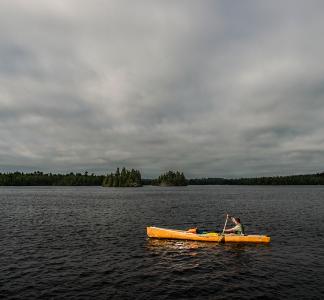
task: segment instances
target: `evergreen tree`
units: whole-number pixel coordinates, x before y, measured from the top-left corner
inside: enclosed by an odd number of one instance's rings
[[[154,185],[169,186],[185,186],[187,185],[187,181],[183,173],[178,172],[180,171],[173,172],[175,171],[167,171],[169,172],[160,175],[157,179],[152,181],[153,186]]]
[[[131,171],[127,170],[124,166],[121,172],[120,172],[118,167],[114,175],[113,173],[112,173],[106,177],[103,181],[102,185],[108,187],[138,187],[142,186],[141,177],[140,171],[132,169]]]

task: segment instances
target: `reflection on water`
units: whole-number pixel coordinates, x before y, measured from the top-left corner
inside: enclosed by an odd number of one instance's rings
[[[147,249],[152,250],[150,251],[167,250],[173,251],[175,250],[179,251],[201,249],[217,251],[221,250],[222,251],[226,250],[229,251],[235,251],[239,252],[249,250],[254,250],[260,248],[267,248],[271,247],[271,244],[254,244],[232,243],[225,243],[227,244],[222,243],[210,242],[199,241],[183,240],[161,239],[147,238]]]
[[[199,248],[210,248],[210,247],[214,248],[219,245],[215,243],[202,242],[186,240],[178,240],[160,239],[156,239],[148,238],[147,247],[150,250],[158,250],[159,248],[163,248],[163,250],[193,250]]]
[[[201,262],[198,257],[199,253],[197,250],[202,246],[201,243],[194,241],[174,240],[162,239],[150,239],[150,237],[147,241],[147,249],[153,254],[159,258],[158,265],[162,268],[174,273],[185,273],[193,271],[200,266]],[[209,247],[212,245],[208,245]]]
[[[259,244],[244,244],[230,243],[226,244],[210,242],[183,240],[160,239],[148,238],[146,245],[148,252],[155,257],[156,263],[155,268],[160,270],[160,272],[167,272],[181,276],[197,276],[204,279],[204,274],[208,274],[217,280],[224,277],[236,278],[241,274],[246,274],[246,270],[257,264],[264,264],[263,255],[267,256],[267,252],[271,249],[271,246]]]

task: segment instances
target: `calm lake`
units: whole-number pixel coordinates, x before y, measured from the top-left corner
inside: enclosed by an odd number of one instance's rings
[[[248,299],[324,299],[324,187],[318,186],[189,186],[170,188],[153,187],[133,188],[70,187],[0,187],[0,299]],[[154,225],[162,227],[185,229],[193,226],[220,231],[223,226],[227,212],[240,217],[247,233],[269,234],[272,239],[271,245],[245,245],[149,240],[146,236],[146,226]]]

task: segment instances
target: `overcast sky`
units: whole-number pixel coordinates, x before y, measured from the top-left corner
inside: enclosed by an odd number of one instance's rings
[[[170,169],[182,169],[187,177],[231,177],[310,173],[324,171],[324,1],[259,1],[136,0],[96,1],[66,0],[0,0],[0,172],[17,170],[28,171],[40,170],[46,172],[90,171],[100,174],[112,171],[117,166],[141,169],[143,177],[152,177]]]

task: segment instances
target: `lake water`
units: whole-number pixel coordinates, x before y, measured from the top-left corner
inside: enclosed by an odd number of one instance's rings
[[[137,188],[67,187],[0,187],[0,299],[203,299],[324,299],[324,186],[189,186],[172,188],[150,187]],[[146,236],[146,226],[154,225],[162,227],[185,229],[193,226],[220,231],[224,224],[226,212],[240,217],[248,233],[269,234],[273,240],[270,245],[246,245],[150,240]]]

